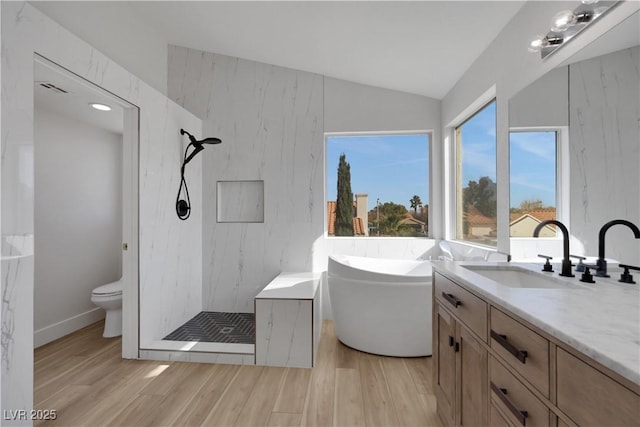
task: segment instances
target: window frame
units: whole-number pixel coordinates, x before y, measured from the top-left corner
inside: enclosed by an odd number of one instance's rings
[[[433,233],[432,218],[433,212],[432,205],[434,185],[433,170],[433,145],[435,131],[431,129],[421,130],[383,131],[354,131],[332,132],[324,132],[323,137],[323,214],[324,218],[323,233],[325,239],[365,239],[363,240],[378,239],[388,240],[395,239],[431,239]],[[410,236],[335,236],[328,234],[327,196],[328,192],[327,159],[327,147],[328,139],[332,137],[349,137],[372,136],[400,136],[403,135],[427,135],[428,175],[428,199],[426,203],[429,207],[428,216],[428,225],[427,233],[424,237]]]
[[[511,160],[510,139],[511,133],[540,132],[556,132],[556,220],[560,221],[570,230],[570,168],[569,137],[569,126],[551,126],[537,127],[533,127],[510,127],[508,131],[509,151],[509,165]],[[538,242],[541,238],[545,240],[560,240],[564,237],[559,232],[553,237],[512,237],[509,231],[509,235],[510,246],[517,242],[523,243],[532,242]],[[511,184],[509,171],[509,196]],[[512,206],[509,200],[509,208]]]
[[[465,240],[458,237],[458,231],[462,224],[460,220],[461,212],[460,208],[462,203],[462,184],[461,180],[462,172],[462,165],[460,153],[461,138],[459,136],[459,131],[463,125],[475,117],[491,104],[495,102],[495,130],[496,134],[495,141],[495,149],[496,155],[494,159],[495,164],[496,176],[495,183],[498,188],[498,100],[496,95],[495,86],[490,89],[473,103],[450,125],[451,131],[452,147],[448,150],[451,154],[452,170],[451,178],[452,184],[450,197],[447,197],[447,201],[451,204],[451,210],[447,216],[450,222],[447,228],[447,239],[463,244],[483,249],[496,250],[499,246],[498,238],[496,235],[496,245],[492,246],[469,240]],[[499,213],[496,205],[496,227],[498,227],[498,221]]]

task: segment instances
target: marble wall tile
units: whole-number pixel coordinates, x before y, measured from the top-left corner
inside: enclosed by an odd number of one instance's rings
[[[598,245],[598,233],[602,225],[613,219],[627,219],[640,227],[640,166],[640,132],[638,124],[640,120],[640,99],[639,46],[570,65],[570,99],[571,231],[574,236],[582,242],[588,255],[597,255]],[[606,237],[606,256],[629,264],[640,265],[640,240],[634,239],[631,230],[619,225],[610,229]]]
[[[314,348],[313,341],[315,337],[314,330],[313,308],[314,300],[256,299],[256,365],[308,368],[313,367],[314,355]]]
[[[199,135],[202,122],[25,2],[1,2],[2,34],[2,113],[1,127],[2,143],[1,182],[2,283],[1,410],[31,409],[33,404],[33,246],[24,245],[18,256],[14,249],[18,240],[33,241],[33,138],[33,68],[34,54],[41,55],[138,107],[140,112],[139,123],[140,168],[139,173],[139,239],[140,307],[145,323],[140,325],[140,340],[149,339],[172,329],[201,308],[201,208],[202,210],[200,161],[189,163],[188,179],[192,190],[193,215],[189,221],[183,223],[175,216],[175,197],[179,182],[179,167],[186,140],[179,135],[179,128],[184,127]],[[124,326],[125,336],[122,343],[133,341],[132,354],[137,355],[138,326],[135,318]],[[124,286],[124,303],[138,305],[138,289],[132,286]]]
[[[13,410],[30,409],[33,401],[33,318],[28,318],[23,307],[33,307],[34,279],[34,258],[32,252],[30,255],[5,257],[1,260],[2,288],[2,310],[1,355],[2,373],[1,377],[2,387],[2,395],[1,409]],[[3,420],[1,425],[31,425],[25,420]]]
[[[204,134],[221,138],[223,142],[205,153],[203,160],[203,192],[204,204],[203,219],[203,302],[205,310],[220,311],[252,312],[254,296],[281,271],[309,271],[313,268],[311,249],[313,242],[323,234],[323,77],[315,74],[174,46],[169,47],[169,97],[204,120]],[[216,223],[216,181],[264,180],[264,224]]]
[[[140,343],[161,339],[201,311],[202,267],[201,261],[202,187],[201,158],[195,158],[186,166],[185,177],[188,185],[192,208],[191,216],[185,221],[180,221],[175,212],[175,195],[180,184],[180,166],[187,139],[179,134],[180,127],[199,135],[200,124],[180,107],[165,98],[161,109],[141,111],[142,115],[149,114],[145,121],[153,126],[164,125],[159,129],[153,129],[154,138],[152,144],[141,142],[140,155]]]

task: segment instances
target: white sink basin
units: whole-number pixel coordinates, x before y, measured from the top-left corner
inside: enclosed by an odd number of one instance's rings
[[[549,274],[535,272],[524,268],[513,266],[494,266],[472,265],[466,265],[465,268],[505,286],[513,288],[574,288],[579,286],[550,276]]]

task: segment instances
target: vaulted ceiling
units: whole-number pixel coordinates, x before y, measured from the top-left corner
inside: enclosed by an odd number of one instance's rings
[[[506,24],[523,5],[524,1],[273,1],[162,1],[156,2],[140,1],[130,3],[140,19],[153,27],[172,44],[193,48],[321,74],[332,77],[441,99],[492,41]]]

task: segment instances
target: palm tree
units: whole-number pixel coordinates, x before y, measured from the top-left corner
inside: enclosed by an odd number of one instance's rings
[[[421,206],[422,204],[420,197],[418,195],[414,195],[411,199],[410,201],[411,207],[412,208],[414,209],[414,213],[417,214],[417,207]]]
[[[392,214],[385,217],[381,225],[384,235],[391,236],[398,236],[403,229],[405,228],[402,222],[403,217],[396,214]]]

